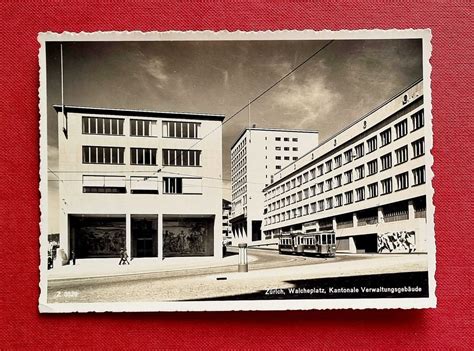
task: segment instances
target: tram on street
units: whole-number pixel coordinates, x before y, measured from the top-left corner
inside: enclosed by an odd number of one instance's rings
[[[305,233],[304,232],[294,231],[296,232],[282,233],[279,239],[278,246],[280,254],[316,255],[330,257],[334,257],[336,250],[336,240],[334,231],[325,231]]]

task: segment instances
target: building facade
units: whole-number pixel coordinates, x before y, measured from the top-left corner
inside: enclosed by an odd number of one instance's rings
[[[240,135],[231,147],[231,173],[232,195],[232,213],[231,217],[233,245],[243,242],[256,245],[276,242],[271,238],[265,239],[262,235],[261,227],[264,215],[264,198],[262,190],[271,183],[273,175],[292,162],[296,160],[318,144],[318,132],[303,130],[252,128],[247,128]]]
[[[231,211],[231,201],[224,199],[223,198],[222,203],[222,228],[223,240],[227,240],[231,237],[232,233],[232,229],[230,221]]]
[[[265,238],[277,238],[282,232],[301,231],[336,230],[337,251],[386,253],[391,252],[426,252],[426,203],[427,199],[425,137],[432,132],[425,127],[423,101],[423,82],[419,81],[347,127],[276,174],[272,183],[264,189],[266,214],[263,229]]]
[[[54,105],[58,115],[58,127],[59,166],[56,174],[59,178],[60,220],[60,245],[69,257],[74,250],[76,258],[91,258],[118,257],[121,249],[126,249],[131,257],[155,257],[160,258],[193,256],[222,257],[222,137],[220,125],[224,119],[222,115],[160,112]]]

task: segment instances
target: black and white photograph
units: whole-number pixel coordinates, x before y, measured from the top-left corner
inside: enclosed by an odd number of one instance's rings
[[[358,31],[180,32],[41,33],[39,54],[41,235],[40,240],[40,312],[203,311],[396,308],[427,308],[436,306],[434,210],[432,180],[432,129],[430,80],[431,32],[427,30],[362,30]]]

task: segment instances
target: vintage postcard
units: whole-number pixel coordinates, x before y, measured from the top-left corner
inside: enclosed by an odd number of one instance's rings
[[[432,121],[430,80],[431,30],[401,30],[236,32],[133,32],[40,34],[40,131],[41,251],[39,311],[44,312],[283,310],[353,308],[435,308],[435,253],[432,157]]]

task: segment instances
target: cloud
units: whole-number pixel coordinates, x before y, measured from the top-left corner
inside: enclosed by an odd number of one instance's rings
[[[273,102],[279,110],[289,117],[288,122],[292,124],[292,128],[314,128],[315,120],[320,120],[328,117],[335,108],[341,101],[341,95],[328,87],[323,77],[311,77],[310,79],[306,78],[302,83],[293,82],[282,85],[278,91],[273,96]]]
[[[139,64],[143,68],[145,72],[153,78],[155,86],[161,89],[165,88],[169,80],[169,75],[166,73],[165,64],[163,61],[158,58],[143,58]]]

